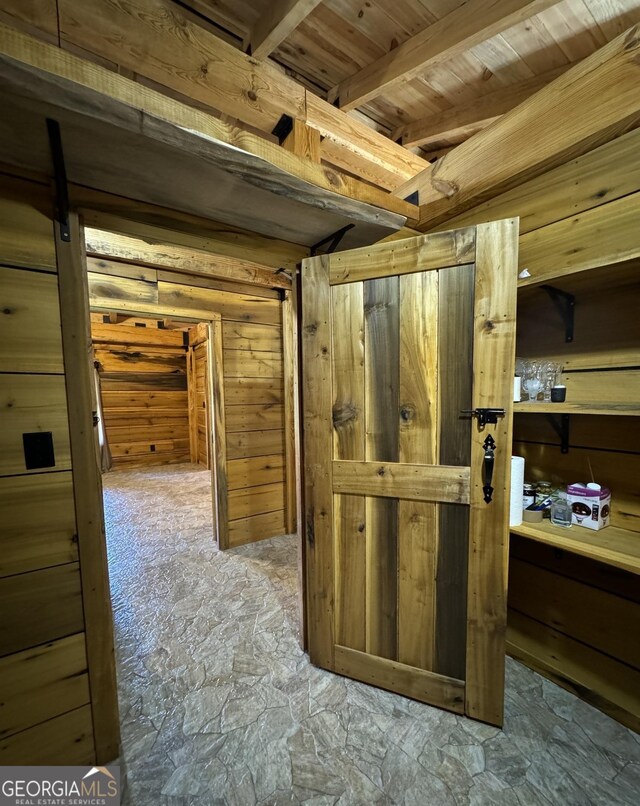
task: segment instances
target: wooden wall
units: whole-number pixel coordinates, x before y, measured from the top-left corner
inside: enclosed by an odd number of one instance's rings
[[[593,538],[604,546],[623,532],[629,546],[640,529],[640,421],[640,343],[637,319],[640,302],[640,231],[637,224],[640,211],[640,131],[633,131],[448,221],[441,229],[515,215],[521,216],[520,269],[530,274],[519,282],[517,355],[558,360],[564,364],[567,401],[562,411],[571,411],[568,454],[560,453],[560,439],[547,415],[531,413],[515,414],[513,453],[526,457],[526,477],[563,484],[594,479],[612,489],[611,526]],[[640,632],[638,575],[512,534],[508,642],[510,652],[634,728],[640,729],[640,662],[636,637]],[[541,284],[546,283],[575,295],[574,341],[565,342],[565,321]],[[570,533],[579,539],[582,530],[574,526]]]
[[[181,273],[174,273],[118,261],[89,258],[89,276],[90,301],[93,313],[118,311],[124,314],[206,322],[213,314],[220,313],[222,322],[224,410],[228,500],[229,547],[285,533],[287,529],[286,485],[296,486],[293,468],[285,479],[283,327],[282,310],[283,304],[277,291]]]
[[[204,322],[189,330],[188,374],[190,439],[191,461],[209,469],[211,468],[210,416],[208,357],[208,327]]]
[[[98,321],[108,315],[93,314],[92,331],[94,354],[100,377],[105,428],[114,468],[188,462],[190,458],[189,431],[189,414],[187,388],[187,350],[184,331],[159,328],[156,320],[138,321],[133,326],[127,322],[114,324]]]
[[[0,764],[90,764],[96,760],[88,668],[66,394],[56,256],[50,188],[20,179],[0,176],[0,434],[0,506],[2,513],[0,544]],[[31,470],[26,467],[22,437],[25,432],[52,432],[55,455],[55,466]]]

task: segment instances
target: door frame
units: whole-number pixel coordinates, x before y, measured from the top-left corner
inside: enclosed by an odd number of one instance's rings
[[[87,211],[101,215],[100,208],[91,208],[83,204],[70,211],[70,241],[62,240],[58,222],[54,221],[60,300],[64,360],[78,537],[87,640],[87,662],[90,686],[97,763],[108,763],[118,757],[120,750],[120,729],[118,708],[113,617],[108,571],[101,468],[98,464],[95,448],[92,398],[94,387],[90,357],[92,348],[90,306],[84,238],[83,213]],[[211,410],[210,446],[215,537],[221,550],[228,547],[226,448],[226,432],[224,426],[224,378],[221,314],[212,312],[206,321],[213,349],[208,350]],[[284,399],[297,403],[292,407],[285,406],[285,457],[287,492],[287,504],[293,501],[293,507],[287,509],[287,529],[293,533],[300,521],[299,464],[300,448],[298,436],[297,375],[298,364],[296,302],[295,292],[284,291],[281,302],[284,366]],[[302,566],[298,567],[299,592],[303,590]],[[217,458],[224,461],[224,472],[216,472]],[[301,609],[301,633],[304,633],[304,609]],[[193,318],[194,325],[204,320]],[[218,529],[218,523],[225,524],[226,528]],[[219,394],[213,392],[216,383]]]
[[[88,286],[82,224],[76,211],[69,214],[70,240],[62,240],[59,223],[54,221],[63,350],[79,557],[85,625],[86,648],[96,760],[99,765],[111,762],[120,755],[120,729],[117,690],[113,617],[108,573],[102,480],[95,447],[93,412],[93,398],[94,388]]]
[[[304,288],[302,311],[305,510],[304,526],[309,654],[316,665],[424,700],[429,696],[433,703],[496,725],[502,725],[504,705],[504,671],[501,685],[495,685],[497,668],[504,670],[509,520],[510,459],[497,465],[493,483],[495,490],[491,506],[484,503],[480,473],[485,453],[483,443],[488,432],[472,426],[469,545],[468,549],[466,671],[464,683],[336,645],[334,633],[333,441],[332,344],[330,280],[335,283],[418,272],[475,262],[474,338],[472,408],[492,407],[502,400],[506,414],[490,429],[502,453],[511,456],[512,434],[512,384],[515,356],[515,308],[517,276],[518,218],[390,242],[304,260],[302,272]],[[494,363],[494,341],[504,342],[498,375]],[[483,540],[484,534],[495,534],[496,540]],[[373,657],[369,670],[363,662]],[[494,270],[496,264],[500,269],[499,281]]]

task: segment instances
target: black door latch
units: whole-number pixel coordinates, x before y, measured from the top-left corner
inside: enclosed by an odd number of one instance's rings
[[[506,413],[503,408],[477,408],[473,410],[462,410],[460,414],[466,414],[477,417],[479,427],[482,428],[488,424],[497,424],[497,419],[499,416],[503,417]]]

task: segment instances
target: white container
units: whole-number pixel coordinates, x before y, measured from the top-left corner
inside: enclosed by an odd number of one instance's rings
[[[514,402],[518,402],[521,401],[522,392],[521,391],[521,376],[514,376],[513,399]]]

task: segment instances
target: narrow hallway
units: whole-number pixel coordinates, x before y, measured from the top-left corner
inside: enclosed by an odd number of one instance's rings
[[[520,664],[507,658],[506,721],[503,731],[313,668],[297,643],[296,558],[295,537],[287,535],[220,554],[212,541],[209,474],[188,464],[151,469],[113,472],[104,476],[106,524],[115,625],[124,768],[128,776],[128,803],[133,806],[195,806],[271,804],[415,804],[419,806],[454,806],[458,804],[573,804],[634,804],[640,781],[640,737]]]

